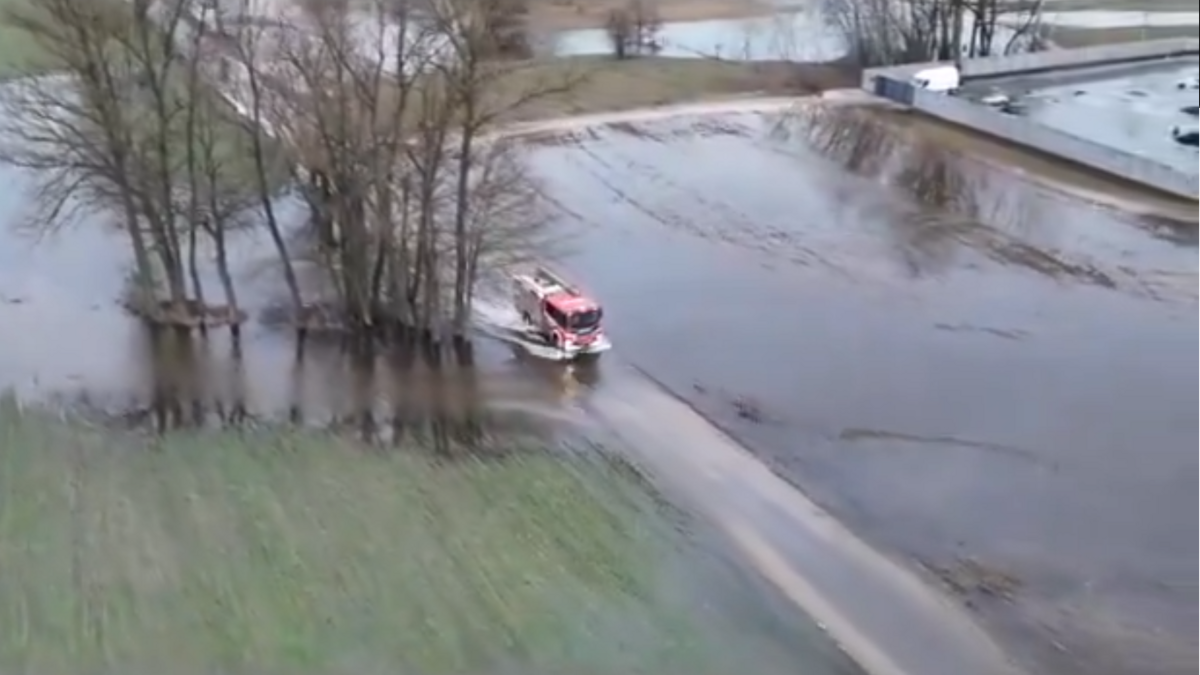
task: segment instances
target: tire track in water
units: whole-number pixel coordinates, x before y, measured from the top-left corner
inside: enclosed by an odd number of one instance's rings
[[[652,208],[619,186],[595,166],[613,168],[611,164],[607,163],[592,150],[585,145],[581,145],[579,150],[594,161],[587,163],[580,163],[581,168],[614,197],[631,208],[654,221],[667,226],[699,234],[695,228],[688,225],[689,219],[672,212],[659,211]]]
[[[665,216],[661,209],[653,209],[626,192],[620,193],[639,206],[641,211],[661,223],[674,226],[701,238],[766,255],[774,259],[805,267],[820,266],[850,279],[849,271],[799,241],[800,234],[769,226],[757,221],[723,201],[714,200],[699,192],[669,178],[655,165],[638,160],[614,150],[620,163],[608,159],[588,146],[586,142],[576,146],[597,165],[608,170],[610,175],[635,175],[639,179],[636,184],[659,186],[658,194],[672,193],[678,197],[662,200],[669,203],[685,203],[704,207],[693,211],[705,213],[705,218],[689,218],[676,214]],[[650,130],[624,124],[614,130],[637,138],[666,143],[662,135]],[[753,134],[747,125],[727,125],[712,125],[709,136],[734,135],[744,137]],[[695,141],[695,130],[704,125],[694,124],[685,129],[678,129],[668,135]],[[607,189],[620,192],[610,180],[601,179]],[[590,171],[593,176],[600,176],[596,171]]]

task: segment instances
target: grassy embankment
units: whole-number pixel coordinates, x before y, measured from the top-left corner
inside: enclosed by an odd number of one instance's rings
[[[288,432],[173,434],[159,440],[87,427],[19,409],[11,398],[0,401],[0,662],[3,672],[104,673],[295,672],[460,674],[514,667],[516,672],[711,672],[730,667],[689,609],[660,597],[654,574],[667,555],[678,555],[665,515],[618,470],[602,462],[565,460],[541,452],[493,461],[436,462],[418,451],[370,452],[330,437]]]

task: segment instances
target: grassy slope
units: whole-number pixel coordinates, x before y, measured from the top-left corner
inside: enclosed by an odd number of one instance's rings
[[[152,448],[143,440],[77,427],[19,412],[11,401],[0,401],[0,638],[0,670],[7,672],[230,672],[419,672],[423,675],[482,672],[508,659],[539,672],[694,672],[716,663],[687,617],[655,600],[652,572],[659,549],[650,505],[613,471],[591,464],[577,470],[544,454],[511,461],[467,462],[438,467],[414,452],[369,454],[329,438],[292,434],[173,436]]]

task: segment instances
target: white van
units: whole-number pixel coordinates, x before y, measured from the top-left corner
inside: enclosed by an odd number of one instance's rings
[[[915,73],[911,79],[912,84],[919,88],[938,93],[952,93],[960,87],[961,79],[959,69],[952,65],[946,65],[921,70]]]

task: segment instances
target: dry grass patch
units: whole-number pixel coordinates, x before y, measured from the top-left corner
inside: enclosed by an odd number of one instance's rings
[[[496,89],[501,92],[520,92],[548,82],[572,80],[574,84],[563,93],[541,98],[531,104],[516,110],[509,120],[526,120],[640,108],[756,94],[783,95],[805,95],[836,88],[857,86],[858,78],[852,69],[836,64],[805,64],[785,62],[740,62],[690,58],[650,57],[618,61],[607,57],[578,57],[547,60],[511,72],[508,80],[497,82]]]

